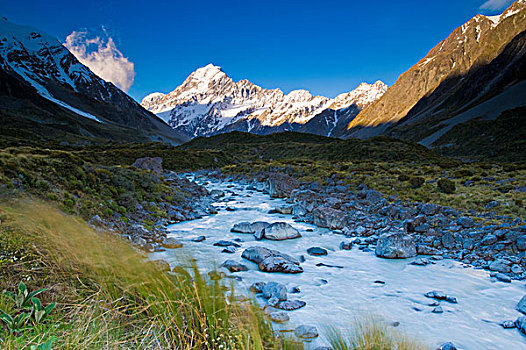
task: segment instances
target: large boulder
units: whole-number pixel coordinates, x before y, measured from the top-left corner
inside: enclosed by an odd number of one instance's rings
[[[286,174],[278,172],[279,173],[273,173],[269,175],[268,182],[269,193],[272,198],[282,198],[287,197],[291,194],[292,190],[299,188],[299,184],[297,180],[291,177]]]
[[[163,173],[162,162],[162,158],[158,157],[143,157],[145,158],[140,158],[136,159],[132,166],[136,167],[136,168],[145,170],[149,170],[153,172],[157,175],[161,175]]]
[[[236,223],[231,229],[231,232],[240,233],[253,234],[254,232],[251,226],[251,223],[247,222]]]
[[[299,266],[299,261],[296,259],[288,255],[275,250],[273,250],[263,247],[249,247],[243,251],[242,256],[244,258],[257,264],[261,263],[261,262],[269,257],[275,256],[276,257],[281,257]]]
[[[287,287],[282,284],[275,282],[270,282],[266,283],[262,290],[263,296],[264,298],[269,299],[274,297],[281,301],[287,300]]]
[[[175,249],[180,248],[184,245],[181,242],[176,239],[172,237],[166,237],[161,244],[162,247],[169,249]]]
[[[276,256],[272,256],[265,259],[257,265],[259,269],[264,272],[274,272],[289,273],[294,274],[303,272],[303,269],[298,265],[289,260],[282,257]]]
[[[289,224],[284,222],[277,222],[270,225],[264,229],[263,233],[263,237],[270,240],[275,240],[279,241],[280,240],[293,239],[301,237],[300,232]]]
[[[274,305],[274,307],[280,309],[289,311],[294,310],[296,310],[305,306],[307,304],[303,301],[299,300],[288,300],[284,301],[281,301]]]
[[[395,231],[391,231],[383,234],[378,238],[378,240],[375,252],[377,256],[385,258],[409,258],[413,257],[417,255],[415,242],[412,237],[404,233]]]
[[[234,272],[247,271],[248,269],[248,267],[244,265],[233,260],[226,260],[221,266],[227,269],[231,272],[234,273]]]
[[[300,338],[306,339],[310,339],[318,337],[318,332],[315,326],[302,325],[297,327],[294,331],[295,335]]]
[[[334,229],[341,229],[345,227],[346,221],[346,213],[340,210],[327,207],[321,207],[313,210],[312,213],[313,219],[313,223],[317,226],[325,228]]]

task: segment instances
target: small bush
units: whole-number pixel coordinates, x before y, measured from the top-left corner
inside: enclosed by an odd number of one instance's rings
[[[410,179],[410,177],[406,174],[402,174],[398,176],[398,180],[402,182],[409,181]]]
[[[411,177],[409,180],[410,184],[412,188],[419,188],[425,183],[425,179],[423,177],[415,176],[416,177]]]
[[[455,183],[452,181],[448,179],[439,179],[437,183],[437,186],[440,191],[447,194],[451,194],[455,193],[456,189]]]

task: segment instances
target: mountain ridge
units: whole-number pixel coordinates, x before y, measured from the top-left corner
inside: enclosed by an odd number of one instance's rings
[[[246,79],[234,82],[220,67],[210,64],[191,73],[182,84],[168,94],[156,93],[149,94],[142,100],[141,105],[156,114],[174,128],[183,131],[192,136],[207,136],[234,130],[245,131],[262,134],[281,131],[304,129],[309,132],[309,128],[304,125],[327,110],[342,110],[355,104],[359,109],[367,105],[384,93],[387,86],[379,80],[373,84],[362,83],[353,91],[341,94],[333,99],[322,96],[313,96],[309,91],[302,89],[294,90],[285,95],[281,89],[266,89],[252,83]]]

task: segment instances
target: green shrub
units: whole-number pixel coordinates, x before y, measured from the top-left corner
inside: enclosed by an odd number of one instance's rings
[[[410,177],[409,181],[412,188],[419,188],[425,183],[425,179],[422,177],[416,176],[414,177]]]
[[[437,183],[437,186],[440,191],[447,194],[451,194],[455,193],[456,189],[455,183],[452,181],[448,179],[439,179]]]

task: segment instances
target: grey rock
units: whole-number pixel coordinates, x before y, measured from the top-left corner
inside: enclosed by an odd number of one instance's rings
[[[413,257],[417,255],[416,248],[413,238],[410,236],[400,232],[389,232],[381,235],[378,240],[375,252],[377,256],[385,258],[408,258]]]
[[[157,175],[161,175],[163,173],[162,162],[162,158],[158,157],[150,158],[152,157],[146,157],[142,158],[139,158],[135,160],[135,162],[131,165],[139,169],[148,170],[153,172]]]
[[[453,248],[454,248],[455,244],[456,243],[455,238],[452,233],[448,232],[441,237],[441,239],[442,245],[446,248],[450,249]]]
[[[236,224],[232,227],[231,232],[240,233],[253,234],[254,232],[250,222],[242,222]]]
[[[511,270],[509,261],[504,259],[495,259],[489,266],[489,270],[494,271],[496,271],[506,273],[510,272]]]
[[[269,315],[272,321],[279,323],[281,323],[286,322],[290,320],[290,318],[287,313],[281,311],[277,311],[275,312],[271,312]]]
[[[313,222],[316,226],[325,228],[336,229],[344,229],[346,222],[346,214],[341,210],[328,207],[319,207],[312,210]]]
[[[457,303],[457,299],[455,297],[451,296],[448,295],[441,291],[435,290],[433,291],[431,291],[424,294],[426,298],[432,298],[438,300],[443,300],[447,301],[451,303]]]
[[[225,248],[222,251],[222,253],[234,254],[236,251],[237,250],[236,247],[232,246],[229,246]]]
[[[206,237],[204,236],[199,236],[197,237],[192,239],[193,242],[201,242],[206,240]]]
[[[295,335],[299,338],[308,339],[316,338],[319,335],[317,330],[316,327],[312,326],[304,325],[302,325],[297,327],[294,331]]]
[[[501,272],[497,273],[496,273],[494,277],[498,280],[502,282],[509,283],[511,283],[511,277],[503,273],[499,273]]]
[[[376,204],[380,202],[384,201],[383,195],[379,192],[375,190],[367,190],[365,194],[365,200],[372,204]]]
[[[248,271],[248,267],[244,265],[233,260],[227,260],[220,266],[227,268],[230,272],[235,273],[233,272]]]
[[[221,240],[217,242],[216,242],[212,245],[216,246],[223,247],[234,247],[238,248],[241,247],[240,245],[236,243],[231,241]]]
[[[428,216],[437,214],[440,210],[440,206],[430,203],[426,203],[421,207],[420,212]]]
[[[274,209],[276,213],[283,214],[287,215],[292,214],[293,208],[289,206],[279,206]]]
[[[352,248],[352,244],[354,243],[350,242],[341,242],[340,245],[340,249],[345,250],[351,250]]]
[[[289,224],[284,222],[277,222],[272,224],[263,230],[263,237],[270,240],[280,240],[293,239],[301,237],[301,235],[298,230],[293,227]]]
[[[256,293],[262,293],[264,288],[266,284],[266,282],[256,282],[252,284],[249,289],[253,292]]]
[[[297,180],[283,173],[273,173],[270,174],[267,182],[269,190],[269,193],[272,198],[282,198],[287,197],[291,194],[292,190],[299,188],[299,184]]]
[[[512,273],[520,275],[521,274],[524,272],[524,268],[521,265],[515,264],[511,266],[511,271]]]
[[[503,328],[508,329],[516,328],[517,327],[514,321],[510,320],[507,320],[500,323],[500,324]]]
[[[161,244],[162,247],[168,249],[175,249],[180,248],[184,245],[176,239],[172,237],[166,237]]]
[[[299,265],[299,261],[296,259],[288,255],[275,250],[273,250],[263,247],[249,247],[243,251],[242,256],[244,258],[257,264],[261,263],[265,259],[272,256],[276,256],[281,257],[295,264]]]
[[[278,256],[272,256],[267,258],[258,264],[259,269],[264,272],[274,272],[289,273],[294,274],[303,272],[303,269],[299,265],[295,264],[289,260],[283,258]]]
[[[519,316],[515,322],[516,327],[524,334],[526,334],[526,316],[521,316],[520,318]]]
[[[287,301],[282,301],[275,305],[275,307],[279,309],[291,311],[292,310],[296,310],[305,306],[307,304],[303,301],[299,300],[285,300]]]
[[[279,303],[279,299],[276,297],[272,297],[268,299],[267,304],[272,307],[273,307]]]
[[[274,297],[278,299],[278,301],[282,301],[287,300],[287,287],[282,284],[275,282],[268,282],[262,289],[263,296],[267,299]]]
[[[494,235],[487,235],[481,240],[480,245],[485,246],[487,246],[493,244],[497,242],[497,237]]]
[[[307,253],[310,255],[317,256],[327,255],[327,253],[328,253],[326,249],[319,247],[312,247],[307,249]]]
[[[517,241],[516,246],[517,244],[517,249],[521,251],[525,251],[526,249],[526,235],[523,235],[517,239]]]
[[[435,307],[432,311],[432,313],[437,313],[439,314],[444,312],[441,306],[439,306]]]
[[[447,342],[442,344],[435,350],[457,350],[456,346],[451,342]]]
[[[475,226],[476,224],[474,220],[472,218],[468,217],[461,217],[457,222],[458,224],[464,228],[471,228]]]
[[[428,259],[424,258],[418,258],[411,262],[411,265],[424,266],[428,265],[431,262]]]

